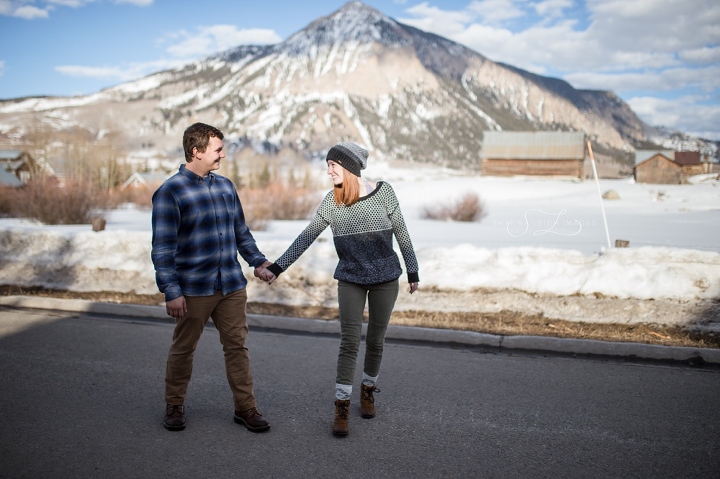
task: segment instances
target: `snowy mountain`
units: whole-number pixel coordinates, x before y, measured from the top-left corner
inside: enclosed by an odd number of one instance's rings
[[[19,99],[0,103],[0,135],[20,139],[38,117],[55,128],[78,126],[97,132],[110,129],[122,130],[130,148],[149,142],[162,149],[177,149],[182,130],[193,121],[204,121],[220,127],[226,134],[308,153],[320,152],[339,141],[352,140],[367,146],[376,158],[395,158],[457,166],[477,164],[483,130],[583,130],[600,149],[621,154],[662,138],[662,133],[643,123],[628,106],[612,92],[577,90],[566,82],[537,75],[487,59],[480,54],[444,38],[402,24],[359,2],[351,2],[327,17],[320,18],[281,43],[269,46],[242,46],[171,71],[165,71],[84,97]]]

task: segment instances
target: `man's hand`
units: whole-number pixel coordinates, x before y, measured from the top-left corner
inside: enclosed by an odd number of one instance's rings
[[[276,278],[274,274],[266,268],[272,264],[268,261],[254,269],[254,276],[259,278],[269,284],[272,284]]]
[[[414,283],[410,283],[410,287],[409,291],[411,295],[412,294],[418,289],[418,282],[412,282]]]
[[[177,320],[183,318],[187,311],[186,301],[183,295],[166,303],[166,310],[167,314]]]

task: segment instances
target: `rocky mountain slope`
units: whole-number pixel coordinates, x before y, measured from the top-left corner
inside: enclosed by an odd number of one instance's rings
[[[67,98],[30,98],[0,102],[0,134],[15,140],[22,138],[37,121],[58,129],[76,126],[94,131],[123,130],[129,149],[150,143],[162,150],[177,149],[183,129],[192,121],[204,121],[221,127],[229,137],[236,136],[282,148],[294,148],[309,156],[320,153],[339,141],[352,140],[367,146],[376,158],[394,158],[456,166],[477,165],[484,130],[583,130],[599,148],[625,156],[639,145],[662,141],[663,134],[643,123],[627,105],[612,92],[577,90],[564,81],[543,77],[487,59],[480,54],[444,38],[402,24],[359,2],[350,2],[330,16],[319,19],[281,43],[269,46],[242,46],[171,71],[164,71],[87,96]]]

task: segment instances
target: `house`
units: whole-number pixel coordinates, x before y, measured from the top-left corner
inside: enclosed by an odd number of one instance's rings
[[[483,176],[512,176],[521,175],[583,178],[583,165],[585,157],[585,136],[583,132],[548,132],[544,131],[530,132],[509,132],[488,131],[484,133],[483,147],[481,155],[481,167]]]
[[[639,183],[668,184],[685,184],[690,176],[701,174],[707,169],[701,160],[700,152],[677,152],[669,150],[637,150],[634,171],[635,181]]]
[[[120,188],[120,190],[124,190],[127,188],[138,188],[143,187],[153,191],[169,177],[169,174],[149,173],[144,173],[134,172],[123,184]]]
[[[32,173],[36,163],[29,153],[21,150],[0,150],[0,168],[2,169],[4,178],[8,181],[9,176],[14,176],[22,184],[27,183],[30,179]]]

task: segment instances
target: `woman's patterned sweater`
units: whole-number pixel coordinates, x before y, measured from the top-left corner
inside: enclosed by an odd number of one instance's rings
[[[405,262],[409,283],[419,281],[418,264],[397,198],[391,186],[385,182],[378,182],[377,188],[351,206],[336,205],[332,190],[326,195],[314,218],[282,256],[268,269],[277,276],[284,271],[298,259],[329,224],[332,230],[339,262],[334,275],[334,279],[360,284],[376,284],[397,279],[402,272],[398,257],[393,248],[393,232],[396,237]]]

